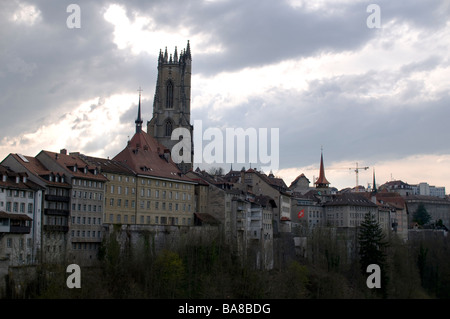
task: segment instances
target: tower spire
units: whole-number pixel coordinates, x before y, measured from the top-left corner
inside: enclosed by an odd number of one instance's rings
[[[136,133],[140,133],[142,129],[142,124],[143,122],[141,116],[141,94],[142,90],[140,86],[138,90],[139,92],[139,96],[138,113],[137,118],[135,122],[136,126]]]
[[[375,177],[375,170],[373,167],[373,183],[372,192],[376,193],[377,191]]]
[[[190,43],[188,39],[186,51],[186,57],[190,59],[191,57]]]
[[[321,188],[325,187],[326,188],[330,184],[328,180],[326,179],[325,174],[323,160],[323,149],[321,149],[321,156],[320,167],[319,176],[316,182],[315,181],[316,187],[317,188]]]

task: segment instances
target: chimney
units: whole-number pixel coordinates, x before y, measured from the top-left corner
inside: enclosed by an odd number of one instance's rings
[[[61,149],[60,152],[60,154],[67,155],[67,149]]]

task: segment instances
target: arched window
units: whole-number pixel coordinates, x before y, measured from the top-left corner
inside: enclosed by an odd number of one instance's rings
[[[166,90],[166,108],[173,108],[173,92],[174,90],[173,83],[170,79],[167,83]]]
[[[165,124],[165,135],[167,136],[171,136],[173,128],[172,123],[170,120],[167,120]]]

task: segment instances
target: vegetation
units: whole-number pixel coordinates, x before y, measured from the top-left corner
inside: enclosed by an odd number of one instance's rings
[[[424,204],[423,203],[419,203],[417,210],[414,212],[413,216],[413,220],[415,223],[416,221],[418,225],[421,226],[428,224],[431,219],[431,217],[429,213],[427,211]]]
[[[383,237],[369,218],[362,226],[358,235],[351,233],[336,233],[332,228],[318,228],[310,235],[306,256],[293,256],[283,266],[267,271],[254,269],[251,265],[241,262],[227,246],[218,239],[207,241],[184,240],[176,246],[156,249],[153,236],[150,232],[141,236],[142,240],[133,246],[126,244],[119,245],[119,234],[115,232],[105,239],[99,254],[99,267],[82,267],[81,289],[69,289],[66,285],[67,271],[62,265],[42,265],[36,270],[37,276],[28,282],[22,296],[7,294],[8,298],[118,298],[182,298],[193,299],[238,298],[247,299],[270,298],[283,299],[316,298],[450,298],[450,243],[448,237],[433,237],[405,243],[393,234]],[[367,263],[376,263],[383,265],[382,272],[389,280],[382,283],[383,290],[367,288],[366,281],[369,274],[363,271]]]
[[[383,296],[386,297],[386,291],[388,280],[388,276],[385,250],[388,244],[385,240],[385,235],[381,227],[372,214],[366,214],[361,226],[358,238],[361,270],[362,274],[367,274],[367,267],[372,264],[378,265],[381,270],[381,286],[380,291]]]

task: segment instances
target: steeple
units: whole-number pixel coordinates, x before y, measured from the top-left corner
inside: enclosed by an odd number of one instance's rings
[[[186,53],[186,57],[190,59],[191,59],[191,53],[189,39],[187,43]]]
[[[175,45],[174,60],[173,58],[174,62],[174,63],[178,63],[178,57],[177,48]]]
[[[137,118],[135,122],[136,124],[136,133],[140,133],[142,130],[142,124],[143,122],[141,118],[141,93],[142,89],[140,87],[139,90],[139,96],[138,113]]]
[[[321,151],[321,155],[320,168],[319,176],[316,182],[315,181],[316,187],[317,188],[327,188],[330,183],[329,182],[326,178],[325,176],[323,160],[323,151]]]
[[[372,192],[375,193],[377,192],[375,177],[375,169],[373,169],[373,183]]]

